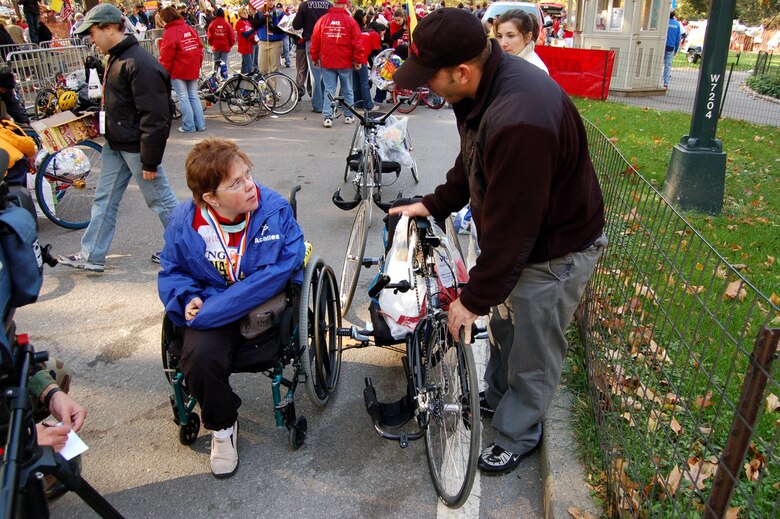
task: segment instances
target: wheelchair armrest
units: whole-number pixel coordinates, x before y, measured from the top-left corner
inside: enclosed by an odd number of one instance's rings
[[[288,197],[288,201],[293,211],[293,216],[297,221],[297,200],[296,196],[297,192],[301,190],[301,185],[294,185],[290,190]]]

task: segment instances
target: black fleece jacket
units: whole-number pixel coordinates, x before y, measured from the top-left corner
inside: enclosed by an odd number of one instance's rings
[[[565,92],[544,72],[522,59],[502,52],[497,42],[491,39],[492,53],[485,66],[475,99],[467,99],[453,105],[461,141],[461,149],[454,166],[447,174],[445,183],[423,199],[423,203],[435,218],[443,218],[470,202],[481,251],[460,299],[466,308],[479,315],[485,315],[489,309],[506,299],[528,264],[542,262],[584,249],[601,235],[604,224],[604,208],[602,195],[589,154],[584,126],[577,110]]]
[[[162,160],[171,126],[171,83],[169,74],[156,59],[139,45],[136,38],[130,35],[109,50],[109,56],[107,76],[104,88],[104,102],[106,114],[106,138],[112,150],[140,153],[141,162],[144,170],[155,171]]]
[[[306,0],[300,4],[299,8],[292,23],[292,27],[296,30],[303,30],[302,39],[306,41],[310,40],[312,36],[314,27],[318,19],[327,13],[333,4],[327,0]]]

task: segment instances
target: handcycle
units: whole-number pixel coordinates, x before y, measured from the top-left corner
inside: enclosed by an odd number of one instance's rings
[[[69,229],[82,229],[87,227],[91,218],[91,209],[102,168],[102,146],[95,141],[87,140],[62,149],[54,153],[49,153],[42,148],[39,136],[33,129],[27,129],[26,133],[36,141],[39,151],[35,158],[28,159],[29,171],[35,175],[34,188],[38,206],[47,218],[57,225]]]
[[[448,507],[459,508],[469,496],[476,472],[480,443],[479,399],[478,378],[473,353],[464,343],[462,329],[458,341],[448,333],[446,308],[457,295],[460,285],[451,248],[445,247],[443,233],[434,230],[434,223],[429,218],[387,216],[387,242],[392,242],[395,233],[408,232],[408,252],[412,257],[406,279],[397,279],[394,283],[387,274],[381,273],[369,289],[372,329],[340,328],[338,334],[350,337],[365,346],[371,343],[382,346],[404,343],[405,353],[402,362],[406,378],[406,394],[397,401],[389,403],[380,402],[370,376],[365,379],[364,402],[376,432],[383,438],[399,442],[401,448],[407,447],[409,441],[424,438],[430,474],[437,494]],[[415,295],[419,320],[401,339],[389,332],[377,299],[384,290],[399,293],[412,291]],[[378,264],[383,271],[387,263],[383,258],[366,260],[366,266]],[[409,431],[404,426],[414,419],[416,427]],[[402,222],[407,222],[407,228],[402,228]],[[399,200],[395,203],[406,203],[410,201]]]
[[[398,111],[405,114],[411,113],[421,101],[429,108],[437,110],[443,107],[445,103],[445,99],[432,91],[428,87],[422,86],[415,90],[404,89],[395,84],[392,93],[393,103],[400,103]]]
[[[289,285],[286,292],[287,306],[279,320],[278,326],[254,339],[248,340],[236,353],[231,372],[236,373],[262,373],[271,380],[276,427],[287,429],[289,446],[296,450],[303,445],[307,430],[306,417],[295,415],[294,396],[299,382],[304,381],[308,397],[316,407],[325,407],[337,386],[341,367],[342,339],[337,332],[341,325],[341,313],[338,301],[336,279],[332,269],[319,257],[312,255],[305,264],[303,282],[300,287]],[[179,368],[179,358],[174,352],[177,341],[181,341],[181,330],[166,316],[163,323],[161,343],[163,370],[171,390],[169,398],[175,423],[179,428],[179,440],[184,446],[193,443],[197,438],[200,427],[200,419],[194,408],[197,402],[190,392],[184,375]],[[290,192],[289,199],[296,215],[295,193],[301,188],[296,185]],[[287,390],[282,396],[282,388]]]
[[[352,201],[344,200],[341,196],[341,189],[337,190],[332,197],[333,203],[342,210],[350,210],[358,207],[345,257],[345,265],[350,265],[343,270],[340,285],[340,300],[344,314],[348,311],[357,284],[351,282],[351,272],[359,269],[357,257],[362,258],[365,248],[367,231],[371,224],[372,212],[371,200],[385,212],[389,209],[390,203],[381,202],[381,193],[383,185],[382,174],[394,174],[396,180],[400,175],[402,167],[399,162],[383,160],[379,151],[378,138],[379,130],[398,107],[398,103],[385,114],[362,110],[347,104],[342,97],[333,98],[329,93],[332,102],[340,104],[350,109],[359,122],[355,129],[346,162],[343,181],[348,182],[351,171],[355,195]],[[411,173],[416,184],[419,180],[418,166],[412,157]],[[403,139],[405,148],[411,152],[412,146],[408,130]]]
[[[288,113],[296,107],[298,102],[298,91],[294,81],[283,73],[273,73],[266,75],[259,74],[253,75],[237,74],[226,80],[221,86],[216,95],[219,101],[220,113],[230,122],[237,125],[245,125],[250,123],[265,114],[283,115]]]

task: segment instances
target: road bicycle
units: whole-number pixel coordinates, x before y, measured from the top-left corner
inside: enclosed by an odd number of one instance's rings
[[[409,252],[412,256],[408,277],[393,283],[388,275],[380,274],[369,290],[372,308],[372,329],[340,328],[338,334],[350,337],[365,346],[371,343],[382,346],[404,343],[406,353],[402,360],[406,381],[406,394],[397,401],[388,403],[380,402],[370,376],[365,379],[364,402],[376,432],[383,438],[399,442],[401,448],[407,447],[409,441],[424,438],[429,470],[434,487],[441,500],[449,507],[459,508],[469,496],[476,472],[480,445],[480,434],[478,377],[472,349],[464,343],[464,333],[461,329],[459,340],[455,340],[448,331],[446,310],[460,289],[461,284],[454,271],[455,259],[450,248],[443,246],[444,234],[433,229],[434,223],[430,218],[389,216],[386,235],[407,231]],[[420,319],[412,330],[400,341],[382,332],[381,310],[376,300],[385,289],[401,293],[415,291]],[[384,258],[366,260],[366,266],[377,264],[384,270]],[[472,336],[484,334],[484,330],[473,329]],[[407,424],[413,421],[415,426],[407,431]],[[404,221],[409,221],[406,229],[401,228]]]
[[[224,81],[216,95],[219,101],[220,112],[229,122],[239,125],[249,124],[261,116],[266,114],[283,115],[288,113],[296,107],[299,99],[297,87],[292,79],[282,73],[274,73],[266,75],[259,74],[253,75],[238,74]]]
[[[445,103],[445,99],[432,91],[427,87],[421,87],[415,90],[403,89],[395,84],[392,94],[394,103],[401,103],[398,110],[401,113],[407,114],[412,112],[418,105],[421,101],[429,108],[438,110],[443,107]]]

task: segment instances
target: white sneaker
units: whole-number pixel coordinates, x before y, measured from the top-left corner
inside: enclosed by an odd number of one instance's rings
[[[348,124],[352,124],[355,122],[355,118],[351,116],[346,116],[344,119],[344,123],[348,125]]]
[[[237,440],[239,424],[237,419],[234,425],[232,434],[228,437],[223,439],[218,439],[212,435],[211,450],[210,456],[211,470],[214,477],[221,479],[230,477],[234,475],[238,468],[239,462],[237,450]]]
[[[102,265],[90,262],[82,257],[79,253],[67,256],[58,256],[57,258],[58,264],[64,265],[69,267],[81,269],[93,272],[104,272],[104,265]]]
[[[327,128],[331,128],[332,126],[332,120],[330,119],[324,119],[323,122],[323,127]]]

